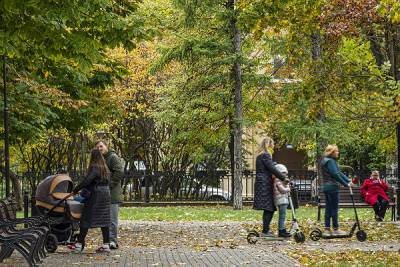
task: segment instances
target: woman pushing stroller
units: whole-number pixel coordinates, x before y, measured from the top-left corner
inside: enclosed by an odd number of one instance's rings
[[[74,188],[73,193],[77,194],[80,190],[85,200],[80,221],[80,232],[78,238],[78,242],[67,247],[75,252],[82,252],[85,246],[85,239],[88,232],[89,228],[101,228],[103,239],[103,245],[98,248],[95,252],[110,252],[109,242],[110,212],[110,192],[109,188],[110,172],[102,155],[98,149],[93,149],[91,152],[91,158],[87,174],[83,181]]]

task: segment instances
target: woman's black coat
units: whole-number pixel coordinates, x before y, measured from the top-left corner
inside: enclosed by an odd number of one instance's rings
[[[105,182],[101,177],[100,169],[97,167],[92,167],[88,174],[85,178],[73,191],[76,193],[84,188],[90,191],[90,197],[86,201],[83,208],[80,222],[80,226],[85,228],[110,227],[110,199],[109,180],[109,176]]]
[[[257,157],[256,162],[256,177],[255,184],[254,205],[254,209],[263,210],[274,211],[275,209],[273,194],[273,188],[272,173],[276,177],[282,180],[285,180],[285,176],[281,173],[274,167],[274,163],[270,154],[266,152],[264,152]]]

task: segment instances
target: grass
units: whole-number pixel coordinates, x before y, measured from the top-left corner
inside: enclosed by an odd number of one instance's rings
[[[172,222],[181,221],[185,222],[194,221],[198,221],[202,222],[213,221],[260,222],[262,218],[262,211],[253,210],[251,207],[246,207],[242,210],[233,210],[232,208],[225,206],[168,206],[164,207],[122,207],[120,210],[120,220],[147,221],[165,221]],[[296,210],[296,216],[299,221],[307,221],[311,220],[316,221],[317,217],[317,208],[312,206],[303,206]],[[339,210],[339,221],[349,222],[354,221],[354,213],[353,209],[348,208]],[[374,221],[374,213],[372,209],[363,208],[357,210],[359,217],[361,221]],[[388,211],[385,220],[390,222],[391,211]],[[287,210],[287,220],[291,220],[291,210]],[[23,218],[23,212],[21,211],[16,213],[18,218]],[[323,221],[324,210],[321,211],[322,219]],[[276,219],[277,215],[273,217]]]
[[[125,207],[120,209],[120,219],[125,220],[163,221],[168,221],[172,222],[181,221],[230,221],[245,222],[252,221],[259,222],[262,218],[262,211],[257,211],[247,207],[242,210],[234,210],[230,207],[222,206],[191,207],[183,206],[168,206],[166,207]],[[316,221],[317,215],[317,207],[306,206],[296,210],[297,219],[300,221],[312,219],[312,220]],[[340,209],[339,214],[339,221],[354,221],[354,211],[351,209]],[[374,214],[372,209],[359,209],[358,212],[361,221],[372,221]],[[390,214],[388,213],[385,220],[390,220]],[[287,217],[291,218],[291,212],[289,209]]]

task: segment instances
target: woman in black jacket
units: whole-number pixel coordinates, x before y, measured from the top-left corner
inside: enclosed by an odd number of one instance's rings
[[[266,136],[262,141],[260,145],[260,153],[257,157],[256,162],[256,175],[255,186],[254,205],[254,209],[259,210],[263,210],[263,230],[261,236],[266,237],[275,237],[270,231],[270,223],[272,219],[275,209],[273,193],[273,184],[272,175],[281,180],[287,183],[285,175],[280,172],[274,167],[274,163],[272,160],[272,156],[274,145],[272,138]]]
[[[76,252],[81,252],[85,246],[85,239],[89,228],[101,228],[103,239],[103,245],[98,248],[96,252],[110,252],[109,241],[110,213],[110,192],[109,188],[110,172],[107,167],[106,163],[101,153],[98,149],[93,149],[91,152],[91,158],[87,174],[84,180],[75,187],[73,191],[76,195],[81,190],[81,195],[86,198],[84,205],[80,222],[80,232],[78,238],[78,242],[69,246],[70,249]]]

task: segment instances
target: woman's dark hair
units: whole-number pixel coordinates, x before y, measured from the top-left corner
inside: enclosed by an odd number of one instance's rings
[[[100,151],[101,150],[95,149],[94,148],[91,152],[90,162],[89,165],[88,172],[90,172],[91,171],[93,167],[98,167],[100,171],[101,179],[103,181],[107,181],[109,176],[110,172],[108,168],[105,160],[103,156]]]

